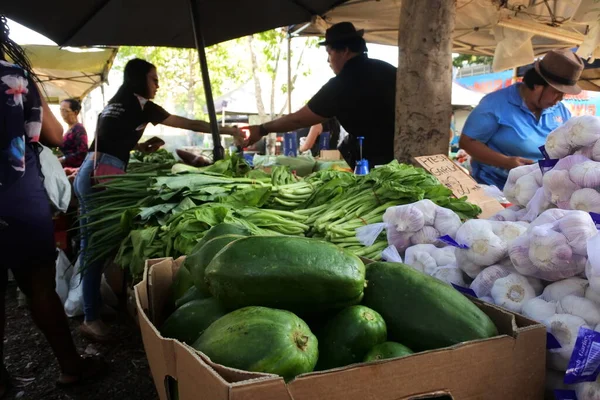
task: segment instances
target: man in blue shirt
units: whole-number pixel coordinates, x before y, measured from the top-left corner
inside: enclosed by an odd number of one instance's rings
[[[473,175],[477,182],[503,188],[510,170],[516,167],[533,163],[543,157],[538,147],[545,144],[547,135],[568,120],[572,116],[561,100],[565,94],[579,94],[581,90],[577,83],[583,69],[583,61],[570,50],[554,50],[549,53],[531,69],[526,72],[522,82],[486,95],[467,118],[460,141],[460,147],[470,154]]]

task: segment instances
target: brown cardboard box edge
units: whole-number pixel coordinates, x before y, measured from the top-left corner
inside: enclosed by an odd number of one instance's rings
[[[167,259],[147,260],[144,280],[135,287],[136,300],[142,336],[154,380],[161,400],[167,399],[164,383],[166,375],[179,381],[180,400],[192,400],[202,393],[203,399],[218,400],[358,400],[366,399],[391,400],[425,399],[436,393],[446,393],[456,400],[543,399],[545,371],[545,328],[535,322],[492,305],[474,300],[477,305],[492,318],[504,335],[489,339],[464,343],[448,348],[419,353],[400,359],[384,360],[374,363],[353,365],[338,369],[302,375],[287,384],[277,376],[236,370],[212,363],[210,359],[178,341],[163,338],[149,318],[149,314],[161,318],[159,304],[182,260]],[[151,305],[159,308],[149,313]]]

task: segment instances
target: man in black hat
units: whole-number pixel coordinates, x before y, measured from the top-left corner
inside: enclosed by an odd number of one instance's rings
[[[329,64],[336,76],[321,88],[305,106],[296,112],[261,125],[249,127],[250,136],[246,144],[252,144],[271,132],[287,132],[315,125],[335,116],[349,134],[340,150],[346,160],[352,168],[359,157],[357,137],[364,136],[363,158],[367,159],[371,167],[387,163],[394,159],[393,150],[395,114],[396,68],[386,62],[368,58],[366,43],[363,38],[364,30],[357,31],[351,22],[343,22],[334,25],[326,31],[326,40],[318,44],[326,46]]]

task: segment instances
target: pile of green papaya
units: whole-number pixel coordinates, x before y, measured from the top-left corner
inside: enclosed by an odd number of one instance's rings
[[[309,238],[282,236],[253,236],[243,227],[225,223],[213,227],[195,247],[177,272],[172,285],[169,308],[172,312],[160,329],[163,336],[180,340],[210,357],[212,361],[232,368],[280,375],[287,381],[302,373],[341,367],[352,364],[406,356],[421,351],[442,348],[466,341],[489,338],[498,334],[495,324],[477,306],[451,287],[404,264],[383,262],[376,262],[365,265],[361,259],[331,243]]]

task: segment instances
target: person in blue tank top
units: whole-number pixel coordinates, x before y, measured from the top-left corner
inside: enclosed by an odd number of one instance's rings
[[[572,115],[561,101],[565,94],[579,94],[581,90],[577,83],[583,69],[583,61],[570,50],[553,50],[526,72],[522,82],[486,95],[468,117],[463,129],[459,144],[471,157],[472,175],[478,183],[494,185],[503,190],[510,170],[516,167],[533,163],[543,157],[539,147],[545,144],[548,134],[566,122]]]

